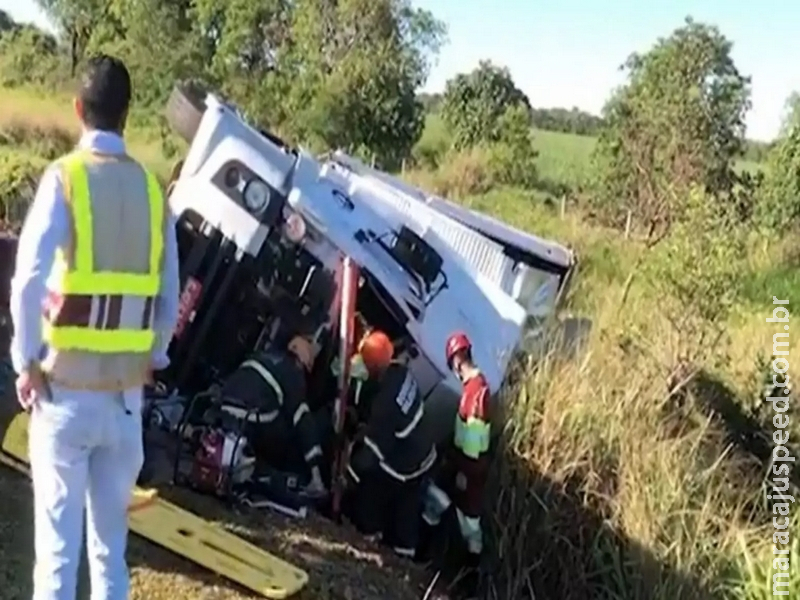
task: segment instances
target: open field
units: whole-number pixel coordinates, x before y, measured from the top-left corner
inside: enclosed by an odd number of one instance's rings
[[[538,153],[536,165],[540,177],[546,186],[555,190],[563,187],[575,190],[586,187],[590,182],[592,174],[591,157],[597,138],[582,135],[533,129],[533,146]],[[445,148],[449,143],[449,134],[446,127],[438,115],[428,115],[421,145],[431,148]],[[755,172],[763,170],[763,164],[742,158],[737,163],[737,169]]]
[[[586,222],[578,211],[561,216],[541,203],[538,193],[508,189],[463,199],[466,204],[531,231],[575,246],[582,265],[566,306],[570,316],[584,318],[593,324],[588,340],[577,361],[551,357],[514,392],[504,450],[498,459],[489,525],[499,555],[527,557],[524,568],[508,558],[498,566],[499,600],[525,597],[533,579],[541,597],[568,600],[615,597],[630,600],[723,599],[764,600],[771,596],[771,523],[761,511],[764,465],[746,441],[764,432],[736,429],[762,396],[763,357],[771,355],[773,327],[765,322],[774,294],[800,304],[800,279],[796,241],[750,236],[746,258],[734,266],[743,282],[730,312],[718,321],[725,335],[710,342],[693,330],[675,327],[681,315],[698,309],[680,300],[658,277],[664,258],[638,241]],[[217,504],[180,493],[182,502],[230,524],[273,551],[283,553],[311,572],[310,600],[418,598],[421,576],[354,540],[343,542],[328,524],[301,527],[273,518],[223,516]],[[135,599],[228,600],[252,597],[135,537],[131,546]],[[9,507],[0,516],[0,581],[8,600],[23,599],[29,588],[30,538],[29,483],[15,474],[0,469],[0,493]],[[571,186],[585,180],[593,139],[536,130],[537,165],[543,178]],[[0,95],[0,132],[9,124],[75,132],[67,97],[43,99],[30,92],[4,90]],[[152,120],[134,114],[130,135],[131,153],[163,175],[170,169]],[[686,396],[667,392],[677,356],[688,348],[716,388],[692,388]],[[41,141],[0,146],[0,156],[25,156],[43,162]],[[790,597],[800,597],[800,578],[795,571]],[[800,420],[794,418],[792,440],[800,439]],[[792,356],[798,347],[798,331],[791,330]],[[686,278],[699,277],[704,271],[687,271]],[[792,526],[795,539],[800,532],[796,519]]]

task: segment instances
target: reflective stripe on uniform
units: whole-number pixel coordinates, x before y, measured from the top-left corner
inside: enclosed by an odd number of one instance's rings
[[[86,167],[87,153],[79,152],[64,158],[62,162],[67,179],[65,183],[69,189],[69,203],[72,209],[76,237],[80,243],[75,242],[74,269],[68,273],[62,289],[65,294],[94,294],[109,295],[120,294],[140,296],[156,296],[160,286],[160,268],[164,245],[163,232],[164,210],[164,202],[158,181],[152,173],[143,168],[149,198],[151,238],[148,273],[143,273],[94,272],[93,221],[88,175]]]
[[[490,438],[490,427],[489,423],[475,417],[471,417],[465,421],[460,416],[456,416],[456,421],[454,441],[456,447],[462,451],[465,455],[476,460],[483,453],[488,451]]]
[[[45,310],[49,312],[48,319],[54,326],[91,327],[98,329],[124,329],[149,328],[154,314],[154,298],[116,295],[90,295],[78,294],[59,297],[53,293],[46,303]]]
[[[360,483],[360,478],[352,467],[352,466],[348,464],[347,469],[347,474],[352,478],[355,483]]]
[[[247,422],[261,424],[272,423],[279,417],[279,411],[276,410],[261,412],[250,410],[237,406],[229,404],[224,404],[220,407],[222,411],[238,419],[245,419]]]
[[[270,371],[259,362],[251,359],[244,362],[240,368],[250,368],[254,370],[259,374],[263,381],[269,385],[276,395],[278,403],[281,407],[283,404],[284,396],[282,388]]]
[[[53,347],[60,350],[81,350],[104,353],[121,353],[125,352],[142,353],[149,352],[152,348],[156,337],[153,331],[142,331],[134,332],[122,330],[103,330],[75,327],[55,327],[45,324],[43,328],[43,338]]]
[[[149,204],[149,246],[147,271],[143,273],[109,271],[97,269],[95,260],[93,210],[87,165],[90,155],[85,152],[77,152],[61,160],[65,194],[72,218],[72,234],[67,251],[58,250],[53,270],[48,280],[49,291],[43,312],[43,340],[55,350],[79,350],[102,353],[145,353],[151,350],[155,340],[153,328],[154,303],[160,287],[165,212],[164,201],[157,181],[153,175],[143,168]]]
[[[402,474],[393,469],[385,460],[383,453],[377,444],[368,437],[364,436],[363,442],[375,455],[378,460],[380,468],[390,476],[399,481],[407,481],[415,478],[421,475],[430,469],[437,459],[437,452],[434,446],[428,455],[423,461],[418,469],[408,474]]]
[[[309,407],[304,401],[298,407],[293,416],[293,425],[296,427],[304,415],[311,413]]]
[[[363,440],[364,444],[375,454],[379,461],[384,461],[384,456],[381,450],[377,444],[373,440],[366,435]]]
[[[418,469],[411,473],[404,474],[396,471],[388,465],[379,446],[371,438],[364,436],[364,445],[369,448],[378,460],[381,468],[389,475],[399,481],[407,481],[421,475],[430,469],[436,461],[437,456],[436,451],[436,447],[431,448],[430,452],[422,462]]]
[[[430,482],[426,488],[422,516],[426,523],[432,526],[437,526],[441,521],[441,516],[450,506],[452,502],[450,498],[445,491],[440,488],[434,483]]]
[[[321,447],[318,445],[314,445],[309,451],[305,453],[304,458],[306,462],[310,462],[317,458],[322,457],[323,453]]]
[[[405,428],[395,434],[398,439],[403,439],[409,436],[420,422],[424,414],[424,404],[420,403],[419,407],[415,414],[413,418]]]
[[[422,475],[431,469],[436,461],[438,455],[435,447],[432,447],[431,451],[416,470],[410,473],[402,474],[396,471],[384,462],[380,463],[381,468],[389,475],[399,481],[403,482],[412,480]]]

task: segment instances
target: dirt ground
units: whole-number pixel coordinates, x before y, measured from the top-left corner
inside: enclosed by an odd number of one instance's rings
[[[424,569],[404,561],[367,542],[346,526],[340,526],[315,515],[303,520],[290,519],[269,512],[231,511],[214,499],[197,495],[182,489],[163,490],[163,495],[210,520],[221,523],[242,537],[306,570],[310,577],[309,584],[296,600],[415,600],[422,597],[431,577]],[[237,600],[261,598],[133,534],[129,544],[129,563],[132,575],[132,600]],[[4,506],[0,511],[0,587],[3,600],[28,600],[31,596],[32,540],[32,496],[29,478],[0,464],[0,498]],[[0,433],[4,428],[16,406],[7,371],[0,374]],[[80,599],[89,597],[85,565],[83,565]]]

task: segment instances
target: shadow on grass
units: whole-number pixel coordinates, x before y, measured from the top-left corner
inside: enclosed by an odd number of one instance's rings
[[[484,520],[486,551],[480,566],[470,573],[462,567],[466,554],[458,537],[456,519],[451,513],[443,526],[450,528],[449,540],[438,543],[434,567],[442,573],[436,587],[443,595],[435,598],[480,598],[484,600],[624,600],[709,600],[715,597],[696,576],[676,570],[640,544],[624,536],[609,525],[610,515],[604,514],[600,504],[585,498],[579,486],[580,474],[564,485],[531,470],[531,466],[509,452],[495,456],[493,478],[489,489],[492,518]],[[605,485],[610,492],[617,484],[610,470]]]
[[[558,483],[541,474],[532,471],[530,465],[509,453],[498,457],[492,491],[494,520],[489,525],[489,554],[495,558],[484,564],[479,596],[488,600],[518,599],[523,600],[576,600],[599,599],[654,600],[659,599],[706,600],[714,597],[695,576],[679,571],[666,564],[645,547],[609,526],[612,515],[604,513],[602,502],[585,497],[578,482],[584,478],[579,474],[565,483]],[[606,465],[602,486],[610,496],[617,485],[614,465]]]
[[[676,434],[680,434],[680,414],[694,403],[703,415],[718,425],[735,455],[742,460],[736,461],[745,469],[739,474],[757,488],[763,478],[763,474],[771,470],[773,449],[775,445],[773,438],[774,427],[772,420],[775,415],[771,406],[760,398],[757,410],[747,410],[748,400],[738,397],[734,390],[714,374],[700,370],[686,386],[673,393],[672,402],[667,408],[671,413],[665,415],[665,420],[671,420],[674,424]],[[794,490],[800,488],[800,464],[790,465],[789,479]],[[797,420],[797,406],[794,395],[786,395],[790,421]],[[782,388],[774,388],[770,395],[783,397]],[[793,456],[799,451],[789,443]]]

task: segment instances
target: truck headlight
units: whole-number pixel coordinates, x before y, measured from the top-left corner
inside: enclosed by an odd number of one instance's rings
[[[253,213],[259,213],[263,211],[269,201],[270,195],[269,187],[262,181],[254,179],[247,183],[243,191],[244,202],[247,209]]]

